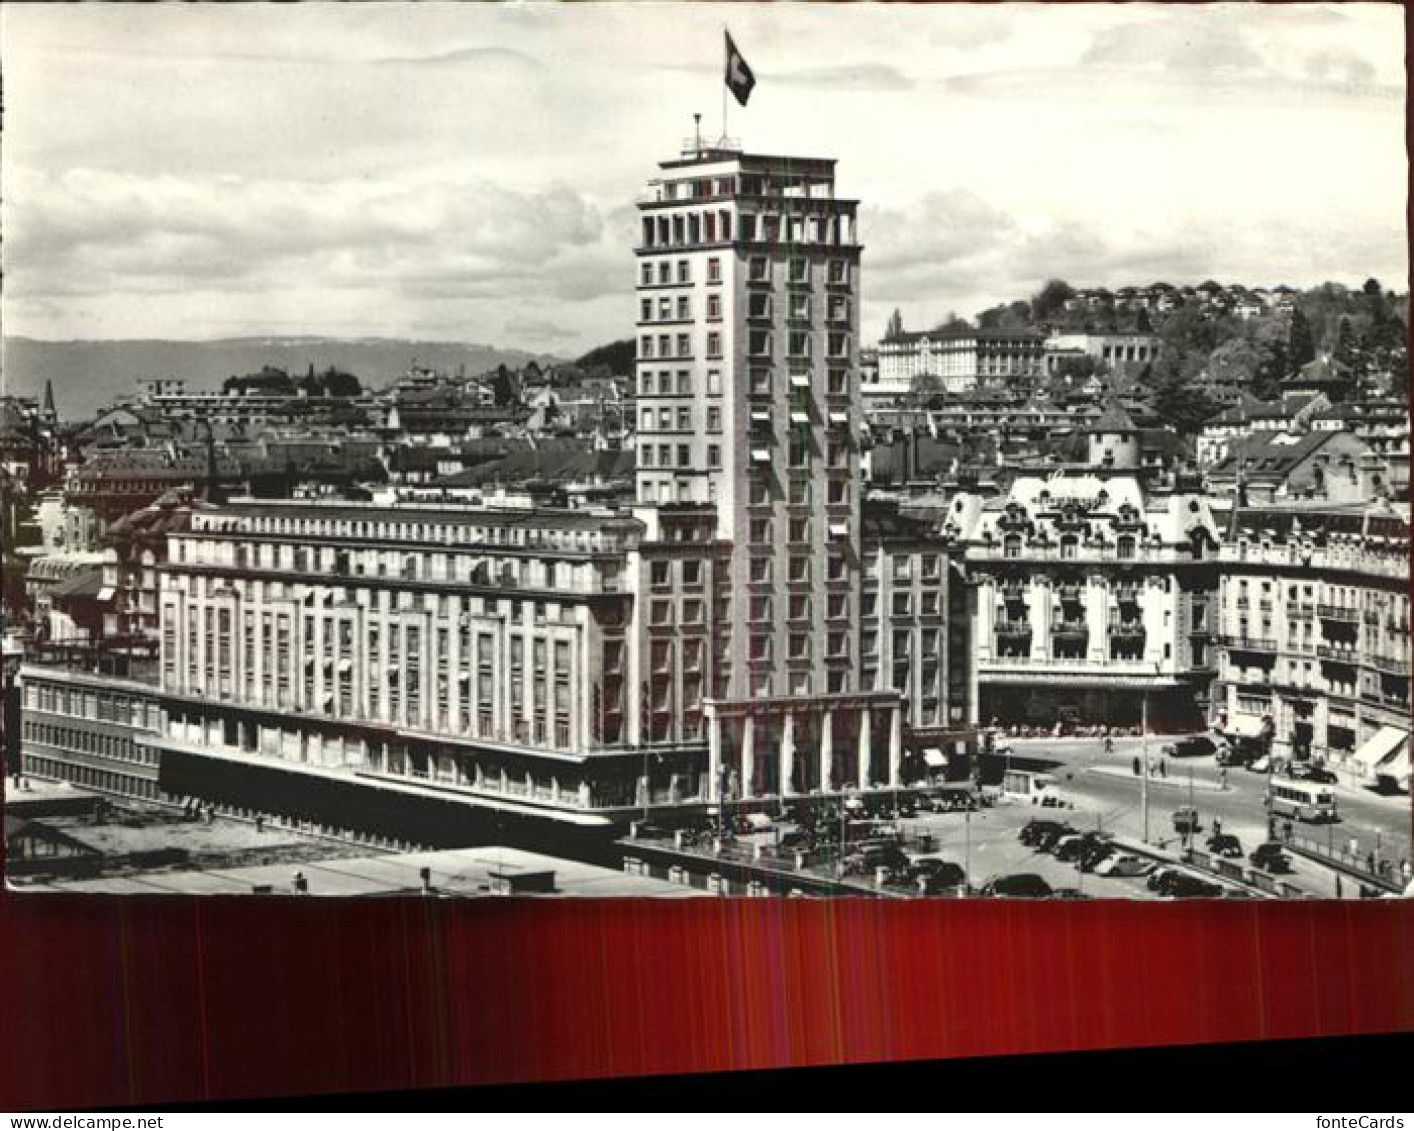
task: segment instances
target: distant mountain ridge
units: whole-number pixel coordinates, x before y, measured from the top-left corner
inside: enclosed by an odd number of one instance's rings
[[[138,381],[149,378],[185,378],[192,388],[215,391],[227,377],[255,372],[268,365],[301,375],[312,365],[320,372],[331,366],[358,376],[366,388],[379,388],[414,364],[454,373],[462,366],[469,376],[503,365],[518,367],[532,361],[555,364],[564,360],[552,355],[476,343],[375,338],[340,339],[315,336],[246,337],[196,341],[152,339],[51,341],[6,335],[0,357],[0,390],[9,395],[40,396],[46,379],[52,379],[58,411],[63,419],[87,418],[118,397],[133,391]]]

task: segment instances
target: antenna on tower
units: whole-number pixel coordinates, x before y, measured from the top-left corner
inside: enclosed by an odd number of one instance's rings
[[[702,149],[702,142],[700,126],[701,113],[693,113],[695,132],[695,145],[699,156]]]

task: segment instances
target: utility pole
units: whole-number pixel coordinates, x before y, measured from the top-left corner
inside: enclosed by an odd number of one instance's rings
[[[1146,685],[1141,701],[1141,802],[1143,818],[1143,842],[1148,845],[1150,837],[1150,821],[1148,788],[1149,768],[1148,741],[1148,712],[1149,690]]]

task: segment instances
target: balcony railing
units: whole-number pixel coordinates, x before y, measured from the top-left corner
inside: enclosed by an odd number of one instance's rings
[[[1217,638],[1220,643],[1231,649],[1254,651],[1276,652],[1279,648],[1275,639],[1224,635]]]
[[[1365,657],[1366,664],[1370,667],[1389,674],[1407,676],[1410,671],[1410,661],[1406,658],[1397,658],[1368,653]]]
[[[1317,655],[1321,658],[1353,665],[1359,662],[1360,654],[1356,649],[1337,647],[1321,643],[1316,649]]]
[[[1085,620],[1055,620],[1052,625],[1052,630],[1055,635],[1072,636],[1079,636],[1088,634],[1088,626]]]
[[[1323,618],[1327,619],[1351,622],[1357,622],[1359,618],[1359,610],[1353,607],[1332,605],[1322,603],[1317,605],[1318,614]]]
[[[1029,622],[1022,620],[1015,620],[1009,621],[1004,620],[995,622],[995,630],[998,636],[1031,636],[1032,628]]]
[[[1144,624],[1138,620],[1133,622],[1111,622],[1109,626],[1109,633],[1112,637],[1129,638],[1145,636],[1146,630]]]

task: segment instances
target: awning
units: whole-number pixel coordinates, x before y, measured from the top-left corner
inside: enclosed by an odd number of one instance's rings
[[[116,593],[116,587],[112,586],[102,586],[96,596],[96,600],[101,603],[109,601],[113,599]]]
[[[769,424],[771,420],[771,413],[767,410],[753,410],[751,413],[751,419],[754,423]]]
[[[847,538],[849,534],[849,527],[847,523],[829,523],[829,533],[831,537],[838,538]]]
[[[753,829],[760,830],[764,830],[772,828],[773,824],[771,819],[767,814],[759,813],[751,813],[746,815],[747,822]]]
[[[753,462],[760,463],[771,463],[771,455],[769,449],[759,448],[753,449],[751,455]]]
[[[1377,777],[1392,779],[1396,786],[1406,791],[1410,791],[1411,771],[1411,760],[1407,742],[1393,757],[1378,765],[1376,769]]]
[[[1265,736],[1264,719],[1256,716],[1246,715],[1235,715],[1230,717],[1223,732],[1230,736],[1252,738],[1260,738]]]
[[[1400,728],[1387,726],[1382,727],[1363,744],[1352,757],[1352,762],[1367,776],[1384,771],[1376,769],[1386,760],[1390,758],[1408,742],[1409,732]]]
[[[807,425],[811,422],[808,413],[801,411],[792,411],[790,414],[790,419],[793,424],[800,425]]]
[[[829,414],[829,419],[832,424],[839,425],[847,425],[849,421],[848,413],[840,411],[831,411]]]
[[[935,747],[930,747],[923,751],[924,761],[928,766],[938,768],[947,766],[947,758],[939,748]]]
[[[810,388],[810,378],[806,375],[797,374],[790,377],[790,383],[792,387],[806,389]]]

